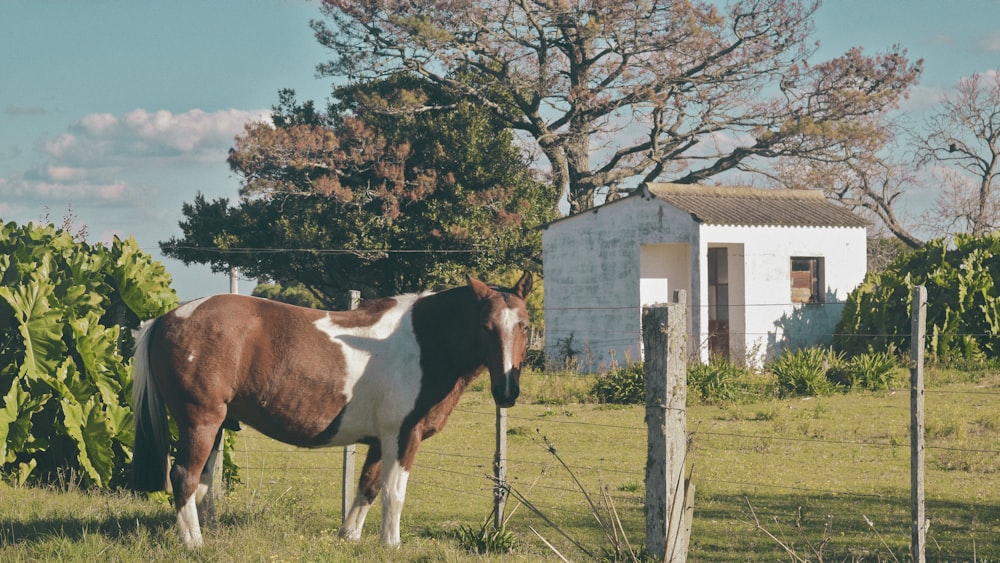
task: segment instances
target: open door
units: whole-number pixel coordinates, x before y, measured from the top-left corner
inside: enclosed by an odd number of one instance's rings
[[[720,356],[728,359],[730,354],[730,318],[729,293],[728,249],[724,247],[708,249],[708,324],[709,334],[708,341],[710,357]]]

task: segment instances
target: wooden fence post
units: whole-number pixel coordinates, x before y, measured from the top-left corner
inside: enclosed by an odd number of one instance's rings
[[[347,515],[354,501],[355,484],[355,471],[356,445],[350,445],[344,447],[343,456],[342,489],[342,525],[346,520]],[[347,309],[352,310],[357,309],[360,305],[361,298],[359,290],[349,290],[347,293]]]
[[[503,527],[506,498],[507,498],[506,477],[507,445],[506,435],[507,431],[507,408],[496,407],[496,448],[494,462],[494,475],[495,479],[494,496],[494,529],[499,531]]]
[[[912,518],[911,537],[911,559],[916,563],[926,563],[926,517],[924,487],[925,438],[924,407],[924,380],[923,367],[926,331],[927,292],[925,286],[915,286],[912,291],[911,332],[911,422],[910,426],[911,448],[911,514]]]
[[[642,325],[646,387],[647,462],[646,467],[646,543],[648,553],[657,560],[674,561],[686,561],[688,543],[684,532],[690,530],[690,524],[683,521],[691,517],[690,511],[686,505],[693,491],[685,482],[685,465],[687,449],[686,414],[686,292],[674,292],[674,304],[645,307],[642,313]]]

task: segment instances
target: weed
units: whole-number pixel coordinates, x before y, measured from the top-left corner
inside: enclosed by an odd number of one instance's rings
[[[456,540],[463,549],[479,554],[496,553],[510,553],[516,545],[516,540],[514,534],[506,529],[506,525],[496,529],[492,523],[493,515],[489,514],[478,528],[468,525],[462,525],[456,535]]]
[[[778,411],[773,406],[766,410],[759,410],[755,412],[753,416],[747,420],[764,422],[767,421],[772,421],[778,417]]]
[[[829,349],[813,347],[786,351],[768,365],[769,369],[776,375],[779,391],[782,396],[795,395],[829,395],[839,387],[827,377],[827,372],[841,361],[841,355]]]
[[[644,368],[642,363],[632,363],[613,370],[597,378],[592,387],[592,393],[598,402],[614,404],[642,404],[645,400],[645,385]]]
[[[623,483],[619,485],[618,490],[622,492],[626,492],[633,493],[641,491],[643,488],[643,484],[637,481],[630,480]]]
[[[708,403],[731,402],[740,402],[748,396],[741,382],[753,373],[747,368],[722,357],[715,357],[707,365],[699,362],[690,364],[687,370],[687,382],[690,390],[698,394],[701,400]]]
[[[893,349],[890,345],[889,350],[877,352],[870,350],[866,353],[858,355],[844,362],[839,362],[829,370],[828,377],[834,382],[847,388],[879,391],[890,390],[897,381],[900,368]]]

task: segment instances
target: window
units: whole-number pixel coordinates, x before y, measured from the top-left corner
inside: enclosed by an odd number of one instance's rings
[[[791,257],[791,299],[793,303],[824,303],[823,257]]]

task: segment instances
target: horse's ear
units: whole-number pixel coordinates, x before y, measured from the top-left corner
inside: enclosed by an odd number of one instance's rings
[[[533,288],[533,278],[530,272],[525,272],[517,283],[513,289],[513,293],[524,300]]]
[[[476,279],[471,276],[467,276],[468,285],[472,288],[475,295],[481,300],[486,298],[490,295],[492,290],[484,283]]]

